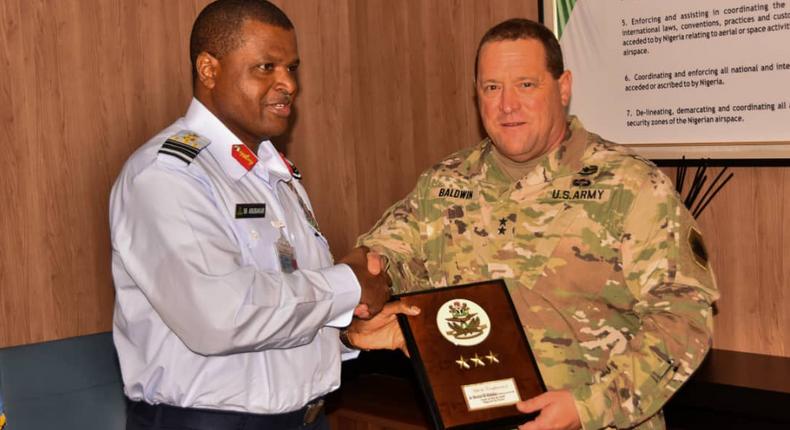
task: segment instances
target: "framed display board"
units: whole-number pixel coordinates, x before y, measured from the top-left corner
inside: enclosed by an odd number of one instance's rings
[[[790,0],[757,2],[742,0],[632,0],[610,1],[588,0],[543,0],[542,5],[544,22],[559,35],[567,69],[573,73],[573,93],[569,113],[577,115],[588,129],[610,140],[633,147],[640,154],[651,159],[708,158],[733,159],[785,159],[790,157],[790,62]]]
[[[399,299],[409,305],[417,305],[422,311],[419,316],[407,317],[399,314],[399,319],[417,375],[436,429],[510,429],[535,417],[520,413],[513,405],[547,391],[504,281],[494,280],[400,295]]]

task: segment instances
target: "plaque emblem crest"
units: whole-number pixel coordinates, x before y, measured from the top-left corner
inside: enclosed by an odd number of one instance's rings
[[[436,318],[438,328],[443,337],[454,345],[463,346],[473,346],[482,343],[489,335],[491,328],[491,322],[487,314],[483,308],[477,304],[469,300],[463,299],[455,299],[447,302],[439,307]]]

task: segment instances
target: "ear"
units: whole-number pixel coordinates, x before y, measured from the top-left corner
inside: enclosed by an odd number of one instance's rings
[[[568,107],[570,101],[572,90],[572,75],[570,71],[566,69],[563,73],[558,80],[562,104],[564,107]]]
[[[198,80],[206,89],[213,89],[216,83],[216,79],[220,72],[221,66],[219,60],[207,52],[203,51],[197,57],[195,66]]]

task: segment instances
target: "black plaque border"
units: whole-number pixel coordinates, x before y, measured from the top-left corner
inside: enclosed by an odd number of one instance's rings
[[[472,424],[449,427],[445,427],[438,408],[429,379],[408,321],[408,317],[398,313],[397,317],[407,345],[418,382],[428,404],[428,409],[435,428],[439,430],[478,430],[482,428],[494,430],[505,429],[511,429],[535,418],[539,413],[525,414],[516,412],[511,416]],[[547,389],[528,340],[504,280],[499,278],[494,280],[484,281],[436,289],[424,290],[404,293],[397,295],[396,299],[402,297],[434,293],[439,291],[458,290],[477,287],[488,284],[493,288],[499,287],[503,290],[507,298],[513,320],[524,344],[530,352],[530,361],[541,387],[545,393]]]

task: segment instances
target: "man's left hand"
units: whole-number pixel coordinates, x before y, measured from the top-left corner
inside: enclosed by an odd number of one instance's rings
[[[566,390],[560,391],[550,391],[516,404],[517,409],[523,413],[532,413],[539,412],[539,415],[532,421],[526,423],[518,427],[519,430],[576,430],[581,428],[580,420],[575,405],[575,401],[570,392]]]

